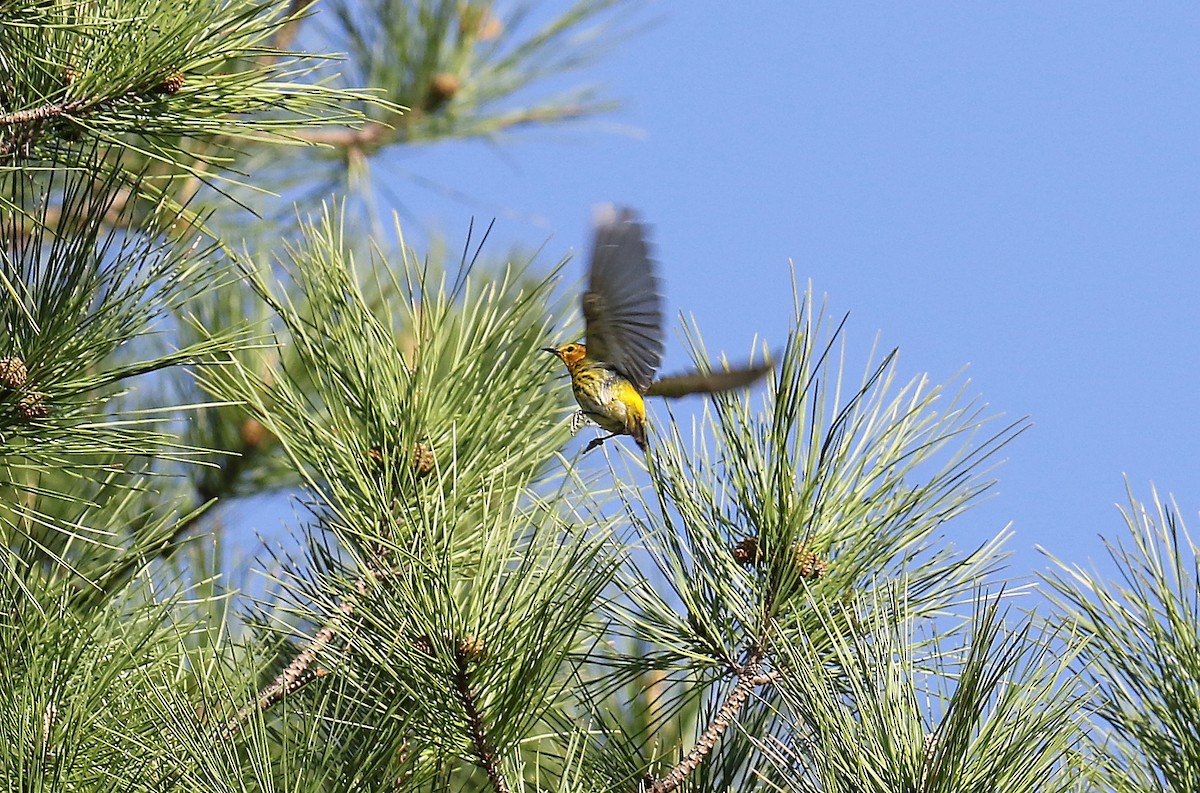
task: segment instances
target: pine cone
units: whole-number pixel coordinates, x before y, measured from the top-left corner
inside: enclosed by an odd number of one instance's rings
[[[46,418],[49,414],[49,408],[45,400],[45,396],[39,392],[30,392],[21,397],[17,404],[17,410],[20,415],[27,420],[32,420]]]
[[[484,656],[486,651],[486,647],[482,639],[472,634],[467,634],[459,639],[456,644],[456,651],[461,658],[472,661],[480,661]]]
[[[828,572],[829,566],[828,560],[809,550],[805,544],[795,550],[795,560],[800,576],[808,580],[816,580],[822,577]]]
[[[272,433],[260,422],[253,418],[248,418],[240,425],[239,434],[245,451],[254,451],[258,449],[272,437]]]
[[[427,444],[423,442],[416,442],[414,449],[414,456],[413,465],[418,477],[423,477],[429,474],[433,469],[436,461],[432,448]]]
[[[441,72],[432,77],[424,104],[425,111],[433,112],[439,110],[457,94],[461,87],[461,82],[457,76],[447,72]]]
[[[164,79],[153,88],[155,93],[171,95],[177,94],[185,85],[186,77],[183,72],[177,70]]]
[[[5,357],[0,359],[0,387],[12,390],[18,390],[26,385],[28,377],[28,372],[23,360],[17,357]]]
[[[733,555],[735,560],[740,564],[744,566],[749,566],[758,564],[761,558],[757,536],[751,536],[744,539],[733,548]]]

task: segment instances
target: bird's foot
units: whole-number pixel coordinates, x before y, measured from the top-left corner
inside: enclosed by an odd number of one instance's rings
[[[577,410],[572,415],[570,421],[570,431],[572,436],[576,435],[583,427],[595,424],[583,410]]]
[[[607,436],[599,437],[592,440],[588,443],[583,452],[585,454],[602,445],[606,440],[613,436],[609,435]]]

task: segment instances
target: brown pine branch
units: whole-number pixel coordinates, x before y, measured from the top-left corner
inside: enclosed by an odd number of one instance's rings
[[[310,667],[318,655],[342,628],[345,620],[353,614],[357,601],[356,596],[349,596],[338,606],[338,614],[331,622],[320,629],[304,648],[278,676],[260,690],[255,700],[242,707],[224,726],[219,735],[224,740],[230,739],[240,730],[241,726],[257,712],[264,712],[288,696],[296,692],[315,679],[325,676],[327,671],[320,668],[310,671]],[[356,590],[359,596],[366,593],[366,579],[360,578],[356,583]]]
[[[0,115],[0,128],[14,128],[0,136],[0,159],[7,158],[23,150],[28,150],[39,135],[42,127],[49,120],[71,115],[86,106],[85,100],[76,100],[65,103],[50,103],[33,108]]]
[[[287,134],[295,140],[347,150],[372,152],[391,144],[408,142],[412,137],[405,129],[426,117],[421,109],[414,109],[396,117],[397,125],[393,126],[382,122],[370,120],[357,128],[295,130]],[[486,130],[468,130],[466,137],[483,137],[521,127],[571,120],[594,114],[598,108],[572,104],[558,107],[554,106],[517,110],[481,120]]]
[[[777,676],[774,672],[764,672],[761,666],[762,658],[755,653],[738,672],[737,682],[709,725],[700,736],[691,751],[663,777],[643,787],[644,793],[668,793],[676,789],[710,754],[750,697],[756,687],[774,682]]]
[[[460,647],[456,652],[456,662],[455,685],[467,716],[468,728],[479,766],[485,771],[496,793],[509,793],[510,789],[506,780],[502,774],[496,752],[488,737],[485,722],[475,693],[470,684],[468,673],[469,655]]]
[[[226,723],[220,734],[222,740],[232,738],[255,712],[264,712],[288,696],[295,693],[312,681],[327,674],[327,670],[318,668],[310,672],[309,668],[319,652],[331,641],[340,625],[340,621],[336,620],[322,628],[310,642],[277,677],[260,690],[254,702],[245,705]],[[342,604],[342,615],[349,615],[353,608],[351,601]]]
[[[86,106],[87,102],[83,100],[75,100],[71,102],[57,103],[50,103],[34,108],[18,111],[0,116],[0,126],[13,126],[22,125],[45,121],[50,119],[73,114]]]
[[[297,140],[318,145],[326,145],[338,148],[374,148],[386,142],[386,136],[395,131],[387,125],[374,121],[368,121],[359,128],[293,130],[289,135]]]
[[[21,149],[30,147],[46,127],[46,122],[62,118],[73,118],[110,107],[122,100],[158,93],[172,94],[179,90],[183,79],[182,73],[176,73],[158,84],[147,88],[131,90],[120,96],[102,97],[84,97],[65,102],[48,103],[37,107],[0,115],[0,129],[9,127],[14,129],[5,138],[0,135],[0,158],[7,157]]]

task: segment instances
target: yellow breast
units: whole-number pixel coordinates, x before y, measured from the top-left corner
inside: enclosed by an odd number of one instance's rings
[[[642,395],[630,381],[607,366],[592,362],[583,362],[571,372],[573,388],[577,401],[586,415],[606,430],[631,435],[634,427],[640,428],[644,421],[645,407]]]

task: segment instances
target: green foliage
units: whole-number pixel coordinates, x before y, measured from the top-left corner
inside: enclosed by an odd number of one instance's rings
[[[559,417],[564,395],[540,349],[555,323],[551,280],[527,278],[525,267],[508,267],[497,278],[465,269],[452,279],[405,251],[395,269],[375,260],[363,286],[342,236],[342,221],[327,212],[299,245],[287,249],[276,271],[307,298],[298,306],[270,285],[267,267],[250,270],[246,276],[277,313],[295,364],[263,383],[252,364],[236,359],[204,370],[201,378],[218,398],[245,403],[301,471],[319,514],[321,530],[331,532],[354,562],[331,552],[318,560],[328,583],[307,594],[324,609],[307,615],[321,625],[353,603],[354,627],[343,627],[350,650],[334,669],[362,686],[358,702],[405,702],[403,724],[437,724],[438,714],[459,714],[459,722],[398,734],[407,753],[425,765],[456,755],[468,758],[483,751],[471,735],[472,711],[464,685],[480,686],[479,707],[487,707],[487,750],[503,755],[514,749],[558,695],[563,658],[613,570],[605,534],[585,531],[582,520],[532,489],[549,485],[544,473],[568,435]]]
[[[1079,673],[1097,688],[1093,708],[1104,727],[1103,756],[1107,757],[1100,780],[1118,790],[1188,791],[1200,787],[1200,752],[1195,733],[1200,703],[1200,557],[1175,504],[1162,501],[1155,492],[1151,504],[1141,503],[1130,493],[1128,509],[1121,510],[1129,533],[1125,539],[1106,544],[1121,580],[1108,581],[1075,565],[1058,562],[1059,570],[1047,577],[1052,599],[1063,614],[1088,640],[1079,656]]]
[[[213,166],[228,167],[236,153],[230,147],[247,141],[268,140],[294,127],[349,122],[358,116],[344,107],[348,99],[367,99],[367,93],[334,90],[304,81],[316,64],[272,47],[270,38],[290,20],[278,5],[240,0],[217,2],[186,0],[50,2],[15,0],[0,13],[0,171],[21,171],[30,167],[110,169],[138,172],[150,161],[166,167],[159,175],[174,173],[210,178]],[[120,153],[100,163],[79,163],[79,151],[93,151],[98,141]],[[200,138],[213,145],[193,146]]]
[[[627,493],[626,507],[662,580],[653,580],[636,568],[626,587],[632,602],[615,616],[635,636],[664,644],[657,668],[704,666],[735,669],[745,652],[761,652],[782,635],[814,635],[811,611],[797,606],[810,594],[832,604],[869,591],[878,583],[905,576],[910,606],[923,612],[941,608],[996,566],[994,545],[962,558],[931,548],[930,536],[988,488],[979,466],[1023,425],[1012,425],[976,444],[973,436],[983,428],[979,408],[953,400],[942,408],[942,388],[928,388],[920,377],[892,394],[896,355],[869,369],[862,382],[847,387],[841,366],[830,353],[839,340],[840,326],[826,340],[807,303],[781,355],[779,375],[770,385],[761,410],[753,411],[748,395],[719,395],[688,446],[677,421],[664,423],[669,436],[657,444],[650,469],[658,509],[644,512],[638,492]],[[707,360],[697,342],[697,362]]]
[[[279,264],[293,291],[304,296],[303,304],[293,304],[290,292],[270,286],[267,266],[249,268],[246,279],[283,322],[292,364],[268,383],[258,380],[256,367],[238,359],[205,370],[200,376],[220,398],[241,401],[280,443],[327,509],[368,542],[387,542],[378,529],[396,509],[396,486],[435,486],[464,506],[522,490],[566,437],[565,427],[557,420],[564,389],[552,385],[549,362],[537,351],[555,323],[548,306],[553,281],[528,279],[526,267],[508,267],[499,275],[462,273],[454,280],[419,263],[414,253],[402,247],[402,260],[393,270],[375,254],[362,285],[356,277],[352,253],[346,249],[342,221],[327,212],[298,246],[289,246]],[[500,472],[511,482],[497,494]]]
[[[895,391],[895,354],[869,369],[861,381],[847,384],[842,356],[830,354],[839,342],[842,326],[826,335],[807,299],[797,302],[797,325],[780,355],[779,370],[756,411],[748,394],[717,395],[687,444],[678,421],[661,422],[648,459],[651,497],[630,486],[620,487],[624,510],[639,538],[622,567],[618,591],[607,601],[609,648],[629,648],[633,652],[600,651],[588,659],[605,672],[588,676],[588,710],[601,732],[590,763],[617,786],[644,778],[664,784],[682,763],[698,766],[688,772],[700,785],[742,787],[751,784],[757,738],[785,734],[770,687],[793,674],[779,648],[801,642],[827,664],[840,636],[853,636],[863,625],[837,604],[853,603],[890,582],[904,580],[906,613],[913,618],[938,612],[969,593],[998,564],[997,542],[964,556],[932,543],[933,534],[987,489],[986,460],[1021,428],[1019,422],[987,436],[978,406],[946,398],[919,379]],[[655,752],[658,736],[692,734],[697,748]],[[741,734],[709,734],[712,727],[736,717]],[[693,333],[693,351],[701,368],[709,364],[698,335]],[[646,699],[628,720],[609,715]],[[741,705],[753,689],[764,686],[751,705]],[[642,695],[630,696],[630,684],[643,687]],[[901,619],[885,612],[874,619]]]
[[[0,704],[0,772],[10,784],[19,781],[25,790],[155,789],[161,762],[174,748],[164,740],[162,711],[169,708],[176,719],[197,721],[196,700],[192,700],[194,677],[184,665],[182,611],[153,599],[153,583],[143,576],[120,597],[107,599],[103,608],[79,608],[68,587],[45,579],[19,561],[9,560],[0,588],[7,609],[0,617],[0,672],[4,681]]]
[[[827,636],[832,652],[821,653],[816,642],[790,641],[780,648],[787,669],[777,684],[792,727],[786,740],[762,741],[763,752],[773,759],[774,769],[766,774],[777,789],[831,793],[909,790],[963,793],[978,791],[1066,791],[1074,788],[1076,772],[1069,762],[1081,737],[1079,728],[1086,700],[1069,668],[1080,645],[1069,636],[1035,635],[1028,617],[1019,625],[1006,627],[998,599],[979,599],[966,635],[941,633],[924,658],[913,656],[916,621],[905,604],[894,599],[885,607],[870,602],[864,627],[853,633],[836,628]],[[825,625],[840,626],[858,621],[837,618],[826,606],[813,602]]]
[[[198,451],[181,444],[166,426],[180,415],[181,407],[131,408],[127,398],[133,385],[229,346],[237,334],[225,333],[162,351],[155,338],[170,332],[171,313],[226,276],[212,244],[175,245],[161,231],[179,216],[160,203],[154,226],[136,235],[108,223],[113,197],[120,189],[113,178],[98,183],[78,170],[33,179],[11,171],[0,175],[0,190],[12,195],[39,188],[55,198],[43,203],[42,221],[52,205],[65,212],[52,233],[44,221],[26,229],[23,218],[13,213],[0,219],[5,248],[0,270],[0,350],[8,362],[20,362],[24,382],[0,390],[0,528],[9,549],[22,548],[27,562],[39,559],[69,575],[78,575],[81,588],[114,586],[171,540],[173,522],[180,517],[170,499],[146,500],[139,494],[153,488],[154,478],[171,474],[180,462],[199,460]]]
[[[613,103],[599,99],[595,89],[581,88],[547,99],[534,99],[529,89],[586,65],[605,38],[596,20],[622,3],[618,0],[575,2],[564,12],[536,22],[533,4],[519,3],[509,14],[501,15],[491,0],[372,0],[368,4],[336,0],[329,7],[337,22],[333,38],[350,53],[355,68],[344,77],[350,84],[380,86],[389,101],[408,110],[403,116],[378,117],[395,128],[367,127],[363,144],[368,150],[392,141],[413,142],[449,137],[461,138],[499,135],[518,127],[580,119],[612,109]],[[362,108],[370,116],[378,116],[369,107]],[[536,25],[536,30],[526,33],[523,28]]]

